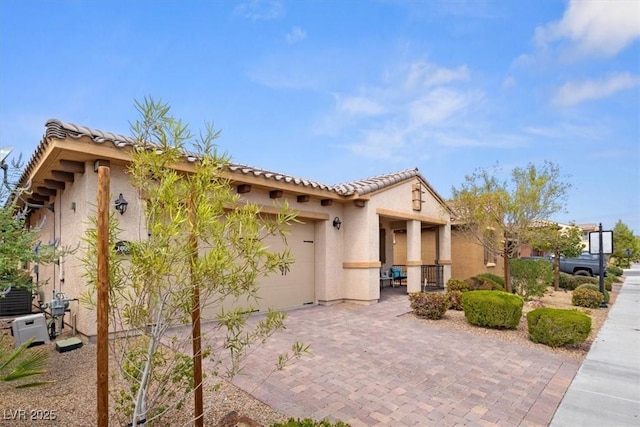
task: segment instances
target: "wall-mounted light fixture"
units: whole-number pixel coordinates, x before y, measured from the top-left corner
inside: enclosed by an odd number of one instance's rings
[[[115,209],[122,215],[126,212],[128,204],[128,203],[124,198],[122,193],[120,193],[118,198],[115,201]]]
[[[333,227],[339,230],[341,227],[342,222],[339,217],[335,217],[333,220]]]

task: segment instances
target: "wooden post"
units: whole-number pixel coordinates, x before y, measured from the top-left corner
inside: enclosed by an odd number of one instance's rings
[[[198,255],[198,246],[197,237],[194,232],[193,229],[197,220],[195,216],[195,206],[190,195],[188,203],[188,212],[190,228],[189,243],[189,254],[191,274],[192,298],[191,321],[192,319],[192,341],[193,367],[194,383],[195,387],[194,394],[194,409],[195,427],[203,427],[204,415],[202,381],[202,364],[201,341],[200,299],[198,279],[194,275],[194,268]]]
[[[109,253],[109,205],[110,171],[109,167],[102,166],[98,167],[98,205],[97,228],[97,278],[98,282],[97,291],[97,423],[98,427],[108,427],[109,421],[108,376],[108,335],[109,285],[108,269],[109,263],[108,257]]]

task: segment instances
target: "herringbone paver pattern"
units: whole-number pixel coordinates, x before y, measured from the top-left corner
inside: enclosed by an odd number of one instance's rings
[[[288,312],[287,329],[271,338],[267,344],[256,349],[247,360],[245,374],[235,377],[233,383],[288,416],[305,418],[341,420],[356,426],[547,426],[580,365],[578,361],[558,355],[467,333],[431,326],[402,315],[410,310],[407,295],[388,295],[378,304],[367,306],[340,304],[331,307],[319,306]],[[310,344],[313,353],[279,371],[274,368],[277,355],[286,351],[295,340]]]

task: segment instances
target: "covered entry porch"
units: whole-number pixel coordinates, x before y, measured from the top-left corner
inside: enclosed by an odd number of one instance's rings
[[[408,218],[404,218],[396,213],[379,213],[379,259],[381,267],[381,275],[387,272],[393,278],[388,285],[395,286],[399,285],[406,286],[407,293],[433,290],[444,289],[446,282],[451,276],[450,245],[451,233],[450,225],[440,219],[432,218],[426,218],[421,215],[412,215]],[[381,290],[385,284],[381,279]],[[393,277],[399,273],[399,278]]]

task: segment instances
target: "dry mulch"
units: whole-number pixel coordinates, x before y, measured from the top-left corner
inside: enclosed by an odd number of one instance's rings
[[[61,353],[56,352],[54,343],[49,344],[50,354],[48,371],[43,375],[43,379],[55,382],[37,388],[18,390],[9,389],[6,384],[0,384],[2,399],[0,415],[0,426],[14,427],[29,426],[48,426],[83,427],[96,425],[96,345],[85,341],[83,347],[77,350]],[[583,360],[608,314],[609,308],[591,309],[580,309],[592,317],[592,332],[585,343],[570,347],[552,348],[531,342],[528,337],[525,315],[528,311],[542,306],[547,307],[576,309],[571,303],[571,292],[551,291],[541,298],[525,304],[522,321],[516,330],[495,330],[477,327],[467,323],[461,311],[449,310],[442,320],[417,319],[425,323],[436,322],[438,326],[472,333],[565,355],[578,360]],[[229,383],[222,380],[222,386],[217,392],[212,392],[213,383],[213,379],[205,381],[205,407],[209,407],[205,416],[205,426],[215,426],[229,411],[236,410],[242,415],[249,416],[259,424],[265,426],[286,420],[286,416],[276,411]],[[174,413],[159,425],[173,426],[190,425],[190,401],[185,409]],[[113,412],[110,416],[110,426],[125,426],[127,422],[119,419]],[[615,302],[620,286],[615,284],[610,296],[609,307]],[[110,371],[115,373],[115,366],[111,366]],[[66,330],[62,338],[71,333]],[[50,419],[39,419],[48,415]]]

